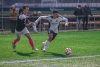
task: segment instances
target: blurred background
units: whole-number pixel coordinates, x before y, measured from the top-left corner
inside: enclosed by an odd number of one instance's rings
[[[77,5],[81,5],[83,8],[87,2],[88,3],[93,15],[94,15],[93,17],[89,18],[90,21],[94,23],[92,24],[89,25],[89,29],[93,29],[100,28],[100,26],[99,28],[100,24],[95,25],[97,24],[94,24],[95,21],[98,21],[98,23],[99,23],[99,17],[100,16],[96,16],[95,15],[99,15],[100,13],[100,0],[0,0],[0,28],[2,29],[9,30],[10,25],[9,24],[9,10],[11,6],[12,5],[14,4],[15,5],[17,10],[19,10],[19,8],[23,5],[28,5],[30,8],[29,14],[31,15],[33,11],[41,11],[43,15],[47,15],[51,14],[51,11],[55,9],[58,10],[61,15],[68,15],[66,16],[69,20],[69,22],[75,22],[76,22],[75,17],[76,16],[72,16],[75,9],[76,9]],[[75,30],[75,25],[76,24],[72,23],[72,25],[68,26],[70,27],[66,29],[73,29],[73,26]],[[62,26],[61,30],[62,29],[64,29],[66,28]]]
[[[47,11],[51,10],[58,7],[59,10],[74,10],[73,7],[75,7],[80,4],[82,5],[80,6],[84,6],[86,2],[87,3],[88,3],[90,7],[93,7],[90,9],[95,10],[99,10],[100,4],[100,0],[0,0],[0,10],[1,12],[3,7],[4,9],[2,10],[6,11],[9,10],[10,6],[13,4],[15,4],[18,10],[18,6],[19,7],[24,4],[29,5],[31,7],[30,10],[34,10]],[[70,8],[71,9],[68,8],[69,6]],[[43,8],[45,9],[40,9]]]
[[[76,5],[81,3],[82,6],[84,6],[84,3],[90,3],[88,4],[92,7],[100,7],[100,0],[4,0],[0,0],[0,4],[4,4],[3,5],[3,6],[8,7],[12,5],[13,4],[19,5],[20,7],[20,3],[27,4],[32,7],[75,7]],[[3,3],[1,2],[3,1]]]

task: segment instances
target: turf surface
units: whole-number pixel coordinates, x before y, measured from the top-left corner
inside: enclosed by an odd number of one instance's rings
[[[51,42],[47,48],[47,50],[46,52],[42,52],[40,49],[41,45],[41,43],[47,39],[47,37],[48,37],[46,32],[42,32],[34,33],[32,31],[31,35],[34,40],[35,46],[40,50],[38,51],[36,51],[32,50],[28,42],[27,38],[23,35],[21,39],[16,45],[16,52],[14,52],[12,48],[12,44],[11,44],[14,38],[15,38],[15,34],[0,34],[0,67],[100,67],[100,31],[95,30],[93,31],[77,31],[63,32],[59,32],[57,36],[54,41]],[[68,47],[72,49],[72,54],[68,55],[65,55],[64,50],[67,46]]]
[[[70,57],[81,56],[96,55],[100,55],[100,31],[75,31],[77,32],[73,31],[75,32],[59,32],[57,36],[54,41],[51,42],[47,48],[47,51],[46,52],[42,52],[40,49],[41,47],[41,43],[47,39],[47,37],[48,37],[46,32],[31,33],[31,35],[34,40],[35,45],[39,50],[40,51],[36,51],[32,50],[28,42],[27,38],[23,35],[21,39],[16,45],[16,52],[13,52],[12,45],[13,44],[11,44],[14,38],[15,38],[15,34],[4,34],[0,35],[0,60],[8,60],[23,59],[39,58],[46,58],[50,57],[48,58],[54,57]],[[64,50],[67,46],[68,47],[72,49],[72,54],[68,56],[67,56],[64,54]]]

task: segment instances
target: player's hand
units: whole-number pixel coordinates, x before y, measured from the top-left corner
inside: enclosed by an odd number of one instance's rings
[[[33,26],[34,24],[35,23],[31,22],[30,21],[29,26]]]
[[[36,26],[38,23],[39,22],[35,22]]]
[[[68,23],[65,23],[65,26],[68,26]]]

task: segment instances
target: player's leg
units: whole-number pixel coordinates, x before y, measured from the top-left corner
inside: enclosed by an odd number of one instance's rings
[[[16,33],[17,38],[14,39],[12,43],[13,49],[16,50],[16,43],[20,40],[22,33],[15,30],[15,35]]]
[[[34,47],[34,43],[32,39],[28,30],[26,29],[28,28],[24,28],[24,30],[22,31],[24,35],[28,38],[30,46],[33,48],[31,49],[37,50],[38,50],[38,49]]]
[[[48,32],[48,36],[49,36],[47,40],[45,42],[47,46],[52,40],[54,40],[57,34],[58,33],[55,33],[51,30],[52,31]]]
[[[32,25],[34,32],[37,32],[36,24],[34,23],[33,27]]]
[[[39,21],[36,26],[36,27],[39,32],[39,29],[40,21]]]
[[[42,48],[40,48],[44,51],[46,51],[46,48],[51,41],[54,40],[57,34],[58,33],[54,33],[53,31],[50,31],[48,35],[49,36],[47,40],[44,42],[42,42]]]
[[[49,35],[48,33],[48,39],[44,42],[42,42],[42,45],[41,50],[46,51],[46,48],[51,41],[52,41],[53,35],[51,32]]]

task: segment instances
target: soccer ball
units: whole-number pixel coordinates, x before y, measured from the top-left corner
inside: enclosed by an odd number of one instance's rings
[[[68,55],[72,53],[72,52],[70,48],[66,48],[65,50],[65,54]]]

